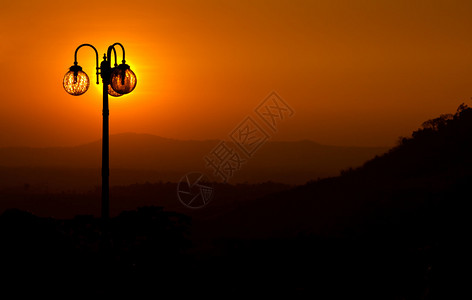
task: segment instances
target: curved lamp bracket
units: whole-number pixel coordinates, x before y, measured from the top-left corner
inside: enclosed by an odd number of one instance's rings
[[[123,58],[122,63],[124,64],[126,63],[125,58],[125,51],[124,46],[120,43],[114,43],[113,45],[109,46],[107,56],[110,57],[111,52],[112,48],[114,52],[115,50],[115,60],[116,58],[116,53],[115,46],[118,45],[121,47],[123,55]],[[116,59],[115,62],[116,64]]]
[[[88,46],[92,48],[95,52],[96,56],[96,68],[97,82],[95,83],[99,84],[99,79],[100,69],[98,63],[98,52],[94,46],[90,44],[83,44],[79,46],[78,46],[76,50],[75,49],[74,60],[74,65],[78,65],[77,59],[77,55],[78,51],[81,47]],[[115,56],[116,58],[116,55]]]
[[[114,67],[118,66],[117,61],[117,55],[116,50],[117,49],[113,48],[114,58]]]

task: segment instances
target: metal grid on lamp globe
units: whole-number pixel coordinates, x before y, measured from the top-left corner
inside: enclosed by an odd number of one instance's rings
[[[131,92],[135,89],[137,81],[136,75],[134,73],[127,65],[120,65],[114,69],[111,75],[110,82],[112,89],[116,92],[120,94],[126,94]]]
[[[108,87],[108,94],[113,97],[119,97],[124,95],[122,94],[117,93],[114,89],[113,91],[113,88],[111,86],[111,84],[109,84]]]
[[[75,71],[70,69],[65,75],[63,81],[63,86],[66,92],[72,95],[77,96],[84,94],[88,89],[90,85],[90,81],[88,75],[84,72],[80,70]]]

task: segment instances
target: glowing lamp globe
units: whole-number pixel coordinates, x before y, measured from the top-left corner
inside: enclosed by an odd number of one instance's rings
[[[136,75],[134,73],[127,64],[121,64],[114,69],[111,74],[110,81],[111,86],[113,90],[119,94],[125,94],[129,93],[135,89],[137,81]]]
[[[108,87],[108,94],[113,97],[119,97],[124,95],[122,94],[120,94],[113,90],[113,87],[112,89],[111,84],[109,84]]]
[[[70,67],[69,71],[65,75],[63,81],[63,86],[66,92],[72,95],[77,96],[84,94],[88,90],[90,83],[88,75],[84,72],[83,72],[81,67],[77,65],[73,65],[75,66]]]

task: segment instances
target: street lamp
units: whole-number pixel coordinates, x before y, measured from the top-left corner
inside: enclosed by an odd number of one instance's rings
[[[66,92],[72,95],[77,96],[84,94],[88,89],[90,85],[89,77],[78,64],[77,59],[77,53],[80,48],[86,46],[90,47],[95,51],[96,57],[96,71],[97,79],[96,84],[99,84],[99,75],[101,75],[103,86],[103,111],[102,164],[102,175],[101,216],[103,220],[108,220],[109,216],[109,121],[108,96],[118,97],[133,91],[136,86],[137,80],[134,73],[126,63],[124,46],[119,43],[115,43],[109,46],[107,52],[104,56],[99,68],[98,65],[98,52],[94,46],[89,44],[82,44],[75,50],[74,59],[74,64],[65,75],[63,81],[63,86]],[[117,65],[117,58],[115,46],[120,46],[122,50],[123,56],[122,64]],[[111,54],[112,50],[114,55],[114,68],[111,67]]]

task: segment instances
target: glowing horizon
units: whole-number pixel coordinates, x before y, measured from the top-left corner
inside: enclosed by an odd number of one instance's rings
[[[62,78],[72,64],[75,48],[82,43],[91,43],[99,50],[100,61],[109,44],[121,42],[126,49],[126,60],[137,76],[138,85],[130,95],[110,99],[110,133],[130,132],[145,133],[182,140],[222,139],[272,91],[276,91],[296,110],[296,115],[273,135],[274,140],[312,140],[321,144],[355,146],[392,146],[400,136],[408,135],[425,121],[442,113],[453,113],[461,102],[468,103],[471,94],[472,70],[471,65],[472,41],[467,35],[472,29],[472,3],[461,1],[390,3],[367,1],[360,3],[333,3],[329,1],[272,1],[204,2],[182,1],[171,4],[159,1],[136,0],[131,7],[128,2],[118,1],[111,8],[105,4],[86,1],[77,6],[59,1],[11,1],[0,11],[3,43],[0,47],[1,84],[0,107],[0,146],[70,146],[101,139],[101,85],[95,85],[95,55],[91,49],[80,49],[78,63],[89,76],[91,86],[83,96],[71,97],[62,89]],[[109,25],[123,15],[123,7],[127,8],[123,22],[114,27]],[[30,81],[26,80],[25,73],[41,74]],[[122,58],[121,50],[117,48],[118,64]],[[105,12],[111,18],[103,19]]]

